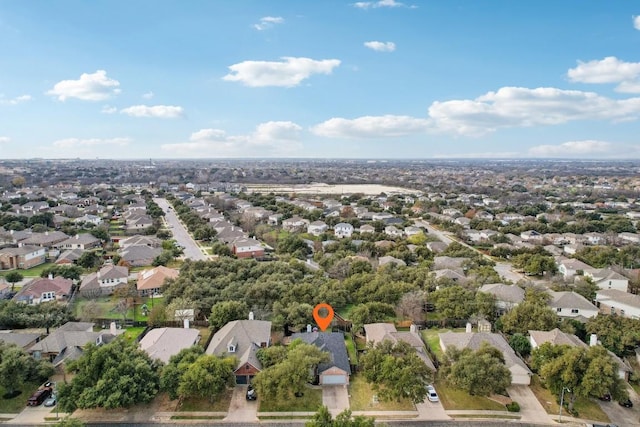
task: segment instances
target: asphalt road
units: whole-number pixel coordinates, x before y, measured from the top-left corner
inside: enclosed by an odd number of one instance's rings
[[[173,235],[173,239],[175,239],[178,244],[184,247],[184,257],[195,261],[200,260],[207,260],[210,258],[205,255],[190,235],[186,228],[179,220],[175,212],[168,201],[163,198],[154,198],[154,200],[165,213],[164,219],[166,223]]]

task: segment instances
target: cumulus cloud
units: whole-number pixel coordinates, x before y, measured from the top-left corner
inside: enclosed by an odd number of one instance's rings
[[[107,105],[105,105],[101,110],[102,113],[107,114],[114,114],[118,112],[118,109],[115,107]]]
[[[608,142],[595,140],[584,140],[580,141],[571,141],[556,145],[541,145],[533,147],[529,149],[529,155],[536,157],[581,157],[605,153],[611,150],[612,144]]]
[[[255,24],[253,26],[256,30],[261,31],[271,28],[275,25],[284,23],[284,18],[280,17],[265,16],[265,17],[260,18],[259,23]]]
[[[14,98],[6,98],[4,94],[0,94],[0,105],[15,105],[29,101],[33,98],[29,95],[21,95]]]
[[[286,156],[299,151],[302,147],[300,139],[301,127],[295,123],[288,121],[270,121],[258,125],[253,133],[242,135],[229,135],[222,129],[202,129],[191,134],[188,142],[161,145],[162,150],[182,155],[191,153],[200,156],[218,157],[249,156],[254,157],[279,155]]]
[[[152,99],[154,96],[154,92],[150,91],[148,92],[143,94],[142,97],[142,98],[147,99]]]
[[[105,139],[99,138],[82,139],[78,138],[67,138],[65,139],[57,140],[53,142],[53,146],[59,148],[65,149],[72,148],[90,147],[101,146],[126,146],[131,142],[131,138],[109,138]]]
[[[338,67],[342,61],[335,59],[316,60],[303,57],[282,57],[280,61],[245,61],[229,66],[231,72],[223,77],[223,80],[236,82],[240,82],[246,86],[253,87],[264,87],[268,86],[289,87],[297,86],[304,80],[315,74],[331,74],[334,68]]]
[[[634,27],[636,30],[640,30],[640,16],[633,16],[633,23]]]
[[[45,94],[57,97],[61,102],[71,98],[90,101],[99,101],[108,99],[122,91],[119,89],[120,83],[116,80],[107,77],[106,70],[99,70],[92,74],[83,73],[78,80],[64,80],[57,83]]]
[[[12,140],[8,137],[4,136],[0,136],[0,144],[8,143]]]
[[[431,129],[457,134],[477,136],[495,131],[500,128],[519,127],[528,127],[542,125],[555,125],[578,120],[603,120],[624,121],[637,119],[640,114],[640,98],[614,99],[601,96],[596,93],[547,87],[533,89],[520,87],[504,87],[495,92],[489,92],[475,99],[465,100],[454,100],[432,103],[428,110]]]
[[[408,116],[385,115],[383,116],[365,116],[354,119],[337,118],[333,118],[312,127],[311,130],[314,134],[325,137],[336,138],[382,138],[403,136],[422,132],[426,131],[430,121],[426,119],[416,118]]]
[[[152,106],[142,105],[135,105],[120,110],[120,113],[128,115],[132,117],[144,117],[153,118],[172,119],[182,117],[183,113],[183,108],[179,106],[157,105]]]
[[[396,47],[395,43],[393,42],[368,41],[364,43],[364,46],[370,49],[381,52],[391,52],[395,51]]]
[[[391,8],[398,7],[402,7],[407,6],[403,3],[392,0],[380,0],[378,1],[363,1],[354,3],[353,6],[360,9],[379,8],[386,7]]]
[[[619,92],[634,93],[640,93],[640,62],[625,62],[615,57],[611,56],[600,60],[594,60],[586,62],[578,61],[578,65],[574,68],[568,70],[567,75],[571,82],[592,83],[619,83],[615,90]]]

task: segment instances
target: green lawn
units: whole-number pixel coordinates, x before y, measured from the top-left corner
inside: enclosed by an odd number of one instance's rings
[[[81,317],[83,308],[91,301],[95,301],[99,309],[95,318],[101,318],[117,320],[124,320],[123,315],[114,310],[119,300],[117,298],[105,296],[94,299],[87,299],[81,298],[77,300],[74,309],[74,313],[77,317]],[[134,307],[129,309],[126,316],[127,320],[132,320],[144,322],[149,318],[143,315],[141,308],[143,304],[147,305],[149,311],[156,305],[164,303],[164,297],[145,297],[140,299],[136,298],[135,307],[135,320],[134,317]]]
[[[293,397],[290,399],[266,399],[259,395],[259,412],[316,412],[321,405],[322,407],[322,391],[318,388],[307,388],[302,397]]]
[[[412,402],[406,399],[400,402],[394,401],[385,402],[380,400],[374,401],[374,397],[375,393],[362,374],[353,374],[350,379],[349,389],[350,403],[350,410],[355,411],[375,410],[378,411],[413,411],[415,407]]]
[[[537,375],[533,375],[532,378],[530,387],[538,400],[543,406],[547,413],[556,415],[559,414],[559,397],[554,395],[547,389],[543,385]],[[609,422],[609,418],[602,410],[596,401],[593,399],[578,398],[575,404],[575,408],[578,412],[578,416],[581,418],[604,422]]]
[[[438,333],[444,333],[448,331],[459,332],[464,332],[464,328],[458,329],[438,329],[432,328],[430,329],[426,329],[421,331],[422,337],[423,339],[434,353],[439,361],[443,360],[443,353],[440,346],[440,343]]]
[[[128,341],[132,341],[134,340],[144,331],[145,327],[132,327],[126,329],[124,335],[127,340]]]
[[[22,393],[15,397],[11,399],[5,399],[2,397],[5,393],[5,389],[2,387],[0,387],[0,413],[8,413],[6,414],[15,413],[19,413],[26,407],[26,403],[28,399],[34,391],[38,388],[39,384],[27,383],[20,388]]]
[[[345,343],[347,350],[349,359],[351,364],[357,365],[358,363],[356,348],[356,346],[352,338],[349,334],[345,334]]]
[[[54,265],[54,263],[48,262],[43,264],[42,264],[29,269],[23,270],[9,270],[0,272],[0,277],[4,276],[11,271],[17,271],[25,277],[40,277],[42,271]]]
[[[229,408],[231,399],[233,394],[233,389],[227,389],[218,396],[214,398],[212,403],[208,398],[189,398],[184,400],[178,410],[181,412],[227,412]]]
[[[345,306],[337,309],[336,312],[337,314],[346,319],[348,319],[351,312],[355,305],[353,304],[349,304]]]
[[[444,381],[439,381],[434,384],[439,397],[445,410],[483,410],[506,411],[506,407],[503,405],[497,402],[481,396],[473,396],[461,390],[452,387]]]

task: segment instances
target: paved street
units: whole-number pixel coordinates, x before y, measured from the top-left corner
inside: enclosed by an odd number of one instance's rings
[[[634,405],[632,408],[626,408],[621,406],[615,401],[606,402],[598,401],[600,407],[607,415],[612,423],[621,426],[640,426],[640,402],[639,397],[631,387],[627,387],[630,398]]]
[[[513,282],[514,284],[521,280],[526,280],[525,276],[522,274],[514,271],[511,263],[505,262],[499,262],[495,264],[494,270],[504,279]]]
[[[193,260],[207,260],[210,258],[205,255],[190,235],[186,228],[179,220],[174,210],[170,206],[169,202],[163,198],[153,198],[154,202],[158,204],[161,209],[166,213],[164,218],[177,243],[184,247],[184,257]]]

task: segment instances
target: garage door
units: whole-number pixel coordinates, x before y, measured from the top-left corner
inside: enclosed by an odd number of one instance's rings
[[[321,384],[326,385],[343,385],[347,383],[345,375],[322,375],[321,378]]]
[[[241,375],[237,375],[236,378],[236,384],[243,385],[248,383],[247,379],[248,380],[247,376]]]

